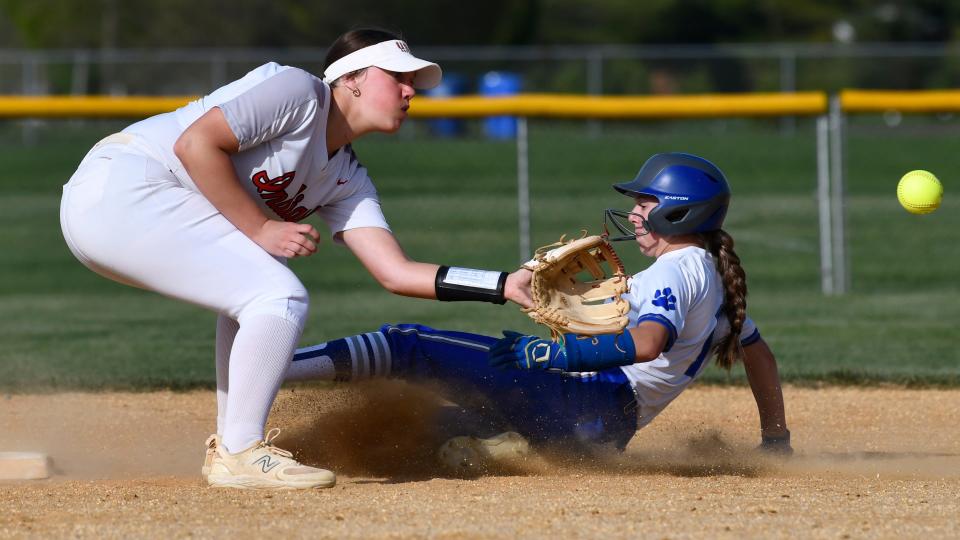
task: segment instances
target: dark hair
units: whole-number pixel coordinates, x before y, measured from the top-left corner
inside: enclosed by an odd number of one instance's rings
[[[379,28],[358,28],[347,32],[336,39],[329,48],[324,63],[323,72],[333,63],[347,55],[360,49],[386,41],[401,40],[401,34]],[[363,71],[363,69],[344,74],[344,77],[352,77]]]
[[[701,234],[707,249],[715,258],[717,262],[717,268],[722,280],[724,288],[724,297],[723,308],[730,327],[730,334],[722,341],[715,345],[716,364],[725,369],[729,370],[738,358],[742,358],[743,352],[739,337],[746,317],[746,303],[747,289],[745,272],[740,263],[740,259],[734,250],[734,239],[722,229],[718,229]]]

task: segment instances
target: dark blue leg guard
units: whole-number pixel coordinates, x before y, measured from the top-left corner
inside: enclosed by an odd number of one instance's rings
[[[448,396],[453,400],[469,392],[479,392],[518,431],[535,444],[574,442],[593,444],[610,443],[622,450],[636,432],[636,421],[633,390],[619,367],[584,376],[563,376],[553,373],[493,369],[487,363],[487,353],[496,338],[460,332],[440,331],[419,324],[384,325],[380,331],[386,338],[389,348],[393,374],[407,380],[441,380],[450,391]]]

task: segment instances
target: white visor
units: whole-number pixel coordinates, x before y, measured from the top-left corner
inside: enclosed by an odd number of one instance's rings
[[[386,70],[401,73],[415,72],[413,87],[420,89],[428,89],[436,87],[440,83],[442,76],[442,70],[437,64],[420,59],[412,55],[408,45],[402,40],[390,40],[359,49],[345,56],[334,62],[325,70],[323,81],[329,84],[346,74],[365,68],[373,66]]]

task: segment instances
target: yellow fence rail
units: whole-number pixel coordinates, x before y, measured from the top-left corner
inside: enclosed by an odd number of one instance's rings
[[[828,111],[828,95],[822,92],[794,93],[714,94],[667,96],[592,96],[553,94],[526,94],[503,97],[463,96],[439,99],[418,96],[412,103],[411,116],[418,118],[441,118],[445,117],[474,118],[503,115],[556,118],[643,119],[802,116],[823,115]],[[173,110],[192,100],[195,96],[18,96],[0,96],[0,118],[138,118]],[[960,112],[960,91],[894,91],[844,90],[839,93],[839,109],[845,113],[873,113],[894,110],[907,113]]]
[[[829,98],[822,92],[801,93],[737,94],[715,94],[672,96],[591,96],[547,94],[528,94],[506,97],[461,96],[442,99],[419,97],[412,102],[410,113],[412,117],[427,118],[455,117],[468,118],[503,115],[531,117],[620,119],[646,119],[799,116],[825,114]],[[6,96],[0,98],[0,118],[76,118],[80,117],[123,118],[145,117],[175,109],[196,98],[188,96],[149,97],[145,96],[114,97],[106,96]]]
[[[190,97],[166,96],[162,97],[132,96],[0,96],[0,118],[131,118],[146,117],[173,110],[196,98]]]
[[[739,94],[716,94],[669,96],[594,96],[539,94],[528,94],[506,97],[463,96],[444,99],[417,98],[412,102],[411,115],[415,117],[437,118],[442,117],[478,117],[504,115],[532,117],[622,119],[714,118],[721,117],[818,115],[826,112],[828,101],[826,94],[819,92],[803,93]]]
[[[904,113],[919,113],[952,112],[960,111],[960,91],[883,91],[861,90],[844,90],[839,93],[840,107],[844,113],[873,113],[894,110]]]

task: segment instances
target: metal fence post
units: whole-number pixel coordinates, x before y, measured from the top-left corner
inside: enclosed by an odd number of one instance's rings
[[[41,59],[40,56],[34,53],[25,56],[22,61],[22,91],[24,95],[40,95],[40,86],[38,80],[38,64]],[[33,119],[27,119],[22,121],[21,128],[21,133],[22,143],[28,147],[34,146],[37,142],[37,128],[40,121]]]
[[[850,271],[847,258],[845,224],[845,202],[843,145],[843,128],[844,120],[839,96],[833,96],[830,100],[829,116],[830,132],[830,147],[831,168],[830,175],[831,199],[830,210],[833,233],[832,238],[833,256],[834,286],[835,294],[845,294],[849,286],[849,279]]]
[[[85,50],[79,50],[72,55],[73,61],[71,76],[71,95],[86,95],[89,91],[90,53]]]
[[[526,262],[531,257],[530,220],[529,176],[527,117],[522,116],[517,118],[517,143],[518,207],[520,264]]]
[[[218,88],[227,83],[227,72],[226,59],[220,54],[213,54],[210,59],[211,88]]]
[[[597,49],[588,55],[587,60],[587,93],[590,95],[603,95],[603,63],[604,59],[601,51]],[[591,119],[587,121],[588,131],[588,136],[592,138],[597,138],[601,135],[602,129],[602,125],[600,119]]]
[[[781,92],[796,92],[796,53],[791,50],[780,53],[780,88]],[[780,125],[782,134],[786,136],[792,136],[796,130],[796,118],[792,116],[786,116],[781,118]]]
[[[821,287],[823,295],[833,295],[835,291],[833,269],[833,253],[832,242],[833,234],[831,223],[830,162],[829,145],[829,119],[827,115],[821,115],[816,120],[817,187],[820,244],[820,265]]]

